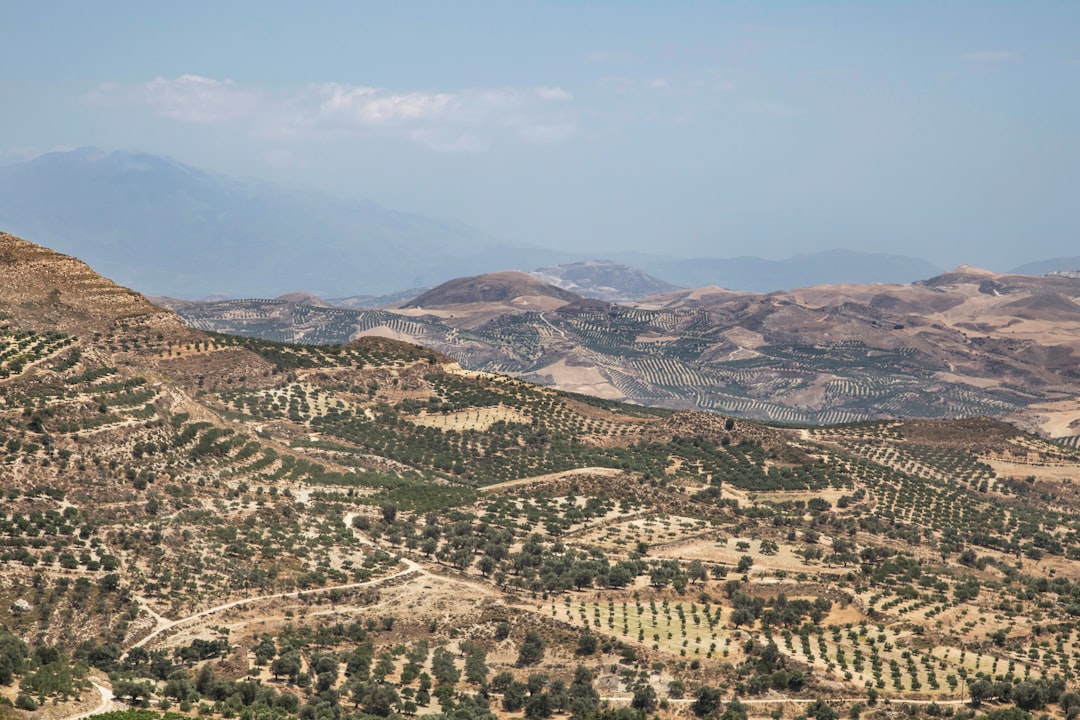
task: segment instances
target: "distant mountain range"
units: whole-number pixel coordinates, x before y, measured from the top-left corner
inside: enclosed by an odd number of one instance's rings
[[[529,247],[497,239],[465,224],[387,209],[371,202],[339,199],[322,193],[232,179],[156,155],[83,148],[0,167],[0,229],[19,233],[86,260],[107,276],[143,292],[191,299],[223,294],[234,297],[272,297],[297,290],[349,304],[370,306],[417,294],[401,292],[406,288],[428,288],[454,278],[504,270],[535,270],[539,278],[583,295],[613,301],[634,299],[672,287],[716,286],[763,292],[829,283],[912,282],[941,272],[927,261],[900,256],[839,250],[805,254],[777,262],[754,257],[678,259],[660,254],[618,253],[602,263],[586,254]]]
[[[425,287],[407,289],[392,293],[381,295],[355,295],[339,298],[327,298],[326,302],[333,306],[357,309],[373,309],[398,305],[416,297],[431,288]]]
[[[1058,272],[1075,272],[1080,271],[1080,257],[1076,256],[1072,257],[1065,257],[1052,259],[1029,263],[1020,266],[1010,271],[1015,274],[1034,275],[1045,275]]]
[[[734,290],[754,292],[769,292],[823,284],[864,283],[907,283],[931,277],[940,273],[942,269],[925,260],[897,255],[859,252],[839,249],[798,255],[782,260],[769,260],[751,256],[728,258],[711,258],[675,259],[635,253],[615,254],[614,259],[627,263],[682,287],[718,286]]]
[[[0,228],[35,238],[55,249],[82,257],[112,279],[145,292],[194,298],[216,293],[265,297],[303,289],[325,297],[392,293],[408,287],[432,286],[449,278],[512,267],[533,267],[577,259],[564,253],[524,247],[500,241],[466,225],[387,209],[374,203],[343,200],[318,193],[226,178],[156,155],[83,149],[45,155],[25,163],[0,168]]]
[[[636,268],[624,264],[607,261],[591,261],[545,267],[530,272],[533,277],[584,297],[599,299],[611,302],[626,302],[677,289],[675,285],[647,274]]]

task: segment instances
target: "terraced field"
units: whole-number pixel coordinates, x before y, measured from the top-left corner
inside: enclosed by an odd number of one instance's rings
[[[681,409],[698,409],[790,423],[831,424],[886,417],[959,417],[1008,414],[1023,407],[1025,400],[1020,395],[938,380],[938,362],[914,347],[884,349],[853,340],[817,343],[759,344],[752,349],[729,347],[721,320],[702,309],[652,310],[613,305],[594,310],[569,307],[548,313],[526,312],[499,315],[477,326],[456,327],[449,318],[433,315],[402,315],[392,310],[352,310],[299,305],[277,301],[243,301],[176,305],[177,311],[195,328],[293,343],[343,343],[356,336],[369,333],[409,339],[452,356],[468,368],[516,375],[541,384],[571,384],[551,368],[566,359],[595,369],[615,394],[640,404]]]
[[[816,428],[765,425],[731,416],[626,405],[466,369],[434,350],[379,337],[337,346],[288,344],[192,331],[99,279],[83,297],[64,285],[65,308],[10,299],[0,263],[0,310],[12,317],[1,348],[7,373],[0,388],[0,697],[68,719],[101,704],[100,686],[124,703],[209,718],[304,718],[444,714],[465,720],[526,715],[711,717],[753,706],[755,715],[781,718],[858,711],[902,718],[978,706],[1066,717],[1078,699],[1069,689],[1080,674],[1080,516],[1077,512],[1080,451],[990,419],[870,421]],[[627,314],[617,336],[638,348],[643,372],[672,367],[650,356],[634,324],[681,322],[679,313]],[[775,376],[772,390],[799,393],[806,382],[796,373]],[[122,316],[79,304],[126,297]],[[46,300],[60,275],[43,272],[33,290]],[[811,362],[816,352],[803,348],[786,353],[784,363]],[[580,328],[597,320],[583,311]]]

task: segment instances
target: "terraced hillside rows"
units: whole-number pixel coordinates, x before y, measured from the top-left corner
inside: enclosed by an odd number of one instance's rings
[[[42,273],[34,285],[45,299],[56,288],[78,315],[50,332],[58,307],[0,291],[5,376],[0,387],[0,714],[70,719],[91,708],[135,706],[205,718],[332,718],[436,714],[457,717],[719,717],[726,712],[782,718],[863,713],[891,717],[969,713],[966,706],[1066,716],[1078,701],[1072,688],[1080,671],[1080,517],[1074,479],[1080,475],[1080,452],[991,420],[862,422],[810,430],[772,427],[730,416],[629,406],[466,369],[436,351],[379,337],[333,346],[297,345],[191,331],[153,309],[114,317],[91,303],[120,291],[75,293],[60,274]]]
[[[330,344],[368,333],[405,338],[436,348],[473,369],[514,374],[539,384],[562,384],[550,368],[569,352],[577,353],[620,397],[651,406],[704,409],[744,416],[798,423],[836,423],[888,416],[964,416],[1009,414],[1023,406],[1022,397],[957,385],[934,388],[934,368],[912,347],[884,353],[859,343],[846,342],[834,345],[756,347],[754,359],[714,359],[715,345],[724,341],[718,330],[696,333],[710,324],[704,312],[659,312],[615,307],[603,313],[530,313],[496,318],[476,329],[457,329],[437,317],[403,317],[389,310],[353,310],[282,304],[276,301],[230,301],[178,307],[181,317],[198,329],[294,343]],[[801,407],[798,398],[809,393],[824,396],[823,408]]]
[[[366,333],[414,341],[454,357],[467,368],[511,374],[535,383],[658,407],[697,409],[792,423],[829,424],[895,417],[1013,417],[1067,443],[1080,432],[1080,408],[1074,400],[1080,389],[1076,366],[1080,328],[1080,283],[1067,277],[1029,278],[962,269],[916,285],[818,288],[759,296],[708,289],[673,292],[630,305],[558,298],[539,303],[532,296],[482,303],[484,276],[456,281],[452,293],[437,288],[424,296],[443,299],[374,311],[308,306],[282,301],[241,301],[175,304],[177,311],[194,327],[288,342],[341,343]]]

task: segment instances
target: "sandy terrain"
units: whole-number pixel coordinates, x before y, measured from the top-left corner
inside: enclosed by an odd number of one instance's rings
[[[354,340],[361,337],[369,337],[367,336],[379,337],[408,342],[415,342],[416,338],[408,334],[397,331],[385,325],[381,325],[364,331],[358,331],[351,336],[349,340]]]
[[[415,424],[433,427],[443,430],[455,430],[459,431],[474,430],[485,431],[495,423],[501,421],[509,423],[528,423],[532,420],[528,415],[518,410],[501,405],[489,407],[479,407],[464,411],[443,414],[439,413],[430,414],[426,413],[409,417],[409,420]]]
[[[596,396],[604,399],[619,400],[625,399],[625,395],[611,384],[599,371],[595,366],[571,364],[565,359],[560,360],[539,370],[534,375],[541,376],[551,376],[554,385],[563,390]]]
[[[1036,403],[1028,407],[1023,413],[1025,417],[1033,419],[1048,436],[1053,438],[1075,436],[1080,435],[1080,399],[1071,398],[1054,402]]]

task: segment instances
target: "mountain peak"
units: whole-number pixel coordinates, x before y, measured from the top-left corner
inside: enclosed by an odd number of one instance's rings
[[[83,148],[46,154],[29,161],[0,167],[0,227],[76,256],[118,282],[155,295],[196,298],[224,291],[238,297],[272,297],[301,287],[323,297],[394,293],[404,288],[429,287],[453,277],[511,267],[531,267],[567,259],[566,253],[529,248],[498,240],[466,225],[393,210],[371,202],[227,178],[168,157],[145,153]]]
[[[56,252],[10,234],[0,232],[0,305],[6,313],[24,327],[72,332],[99,331],[110,327],[118,321],[136,319],[146,320],[151,318],[178,329],[183,327],[176,315],[155,306],[140,294],[118,285],[94,272],[88,265],[73,257]]]
[[[331,305],[319,297],[313,294],[305,292],[293,292],[280,295],[274,299],[292,304],[319,307],[330,307]]]
[[[438,307],[474,303],[505,303],[531,298],[551,298],[562,304],[582,299],[578,295],[540,280],[527,273],[516,271],[503,271],[454,279],[435,287],[405,304],[404,308]]]
[[[952,270],[947,274],[978,275],[988,277],[996,277],[998,274],[992,271],[974,265],[962,264]]]
[[[533,277],[582,296],[612,302],[627,302],[677,289],[675,285],[647,274],[634,267],[606,260],[592,260],[551,266],[540,268],[530,273]]]

